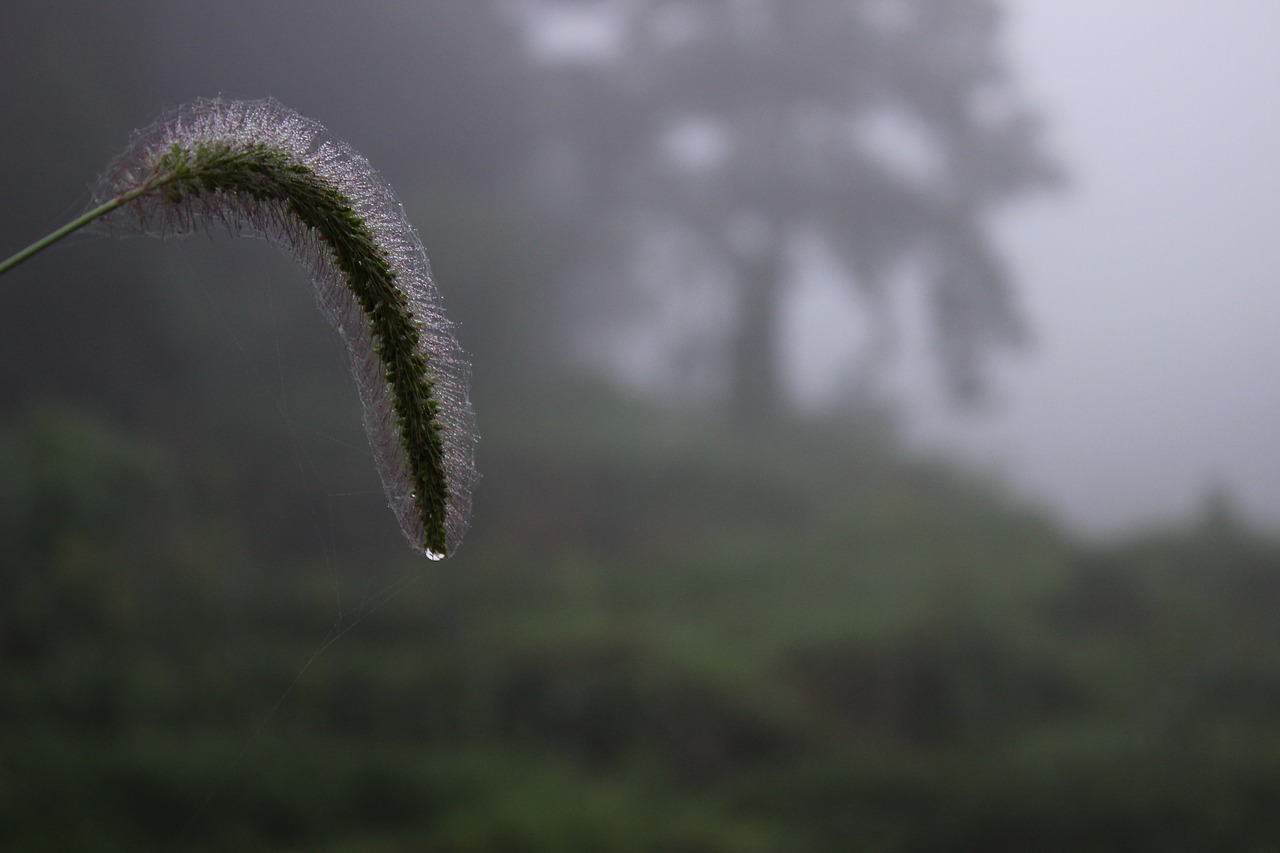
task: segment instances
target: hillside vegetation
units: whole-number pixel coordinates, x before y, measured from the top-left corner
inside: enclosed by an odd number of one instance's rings
[[[1199,524],[1102,547],[1072,540],[1045,515],[1017,505],[998,484],[901,452],[887,423],[784,424],[735,433],[715,420],[594,394],[504,407],[483,435],[477,523],[458,558],[433,565],[406,553],[375,497],[353,503],[304,476],[267,490],[272,454],[226,432],[170,441],[62,408],[35,409],[0,428],[0,849],[75,849],[898,851],[1270,850],[1280,839],[1280,542],[1239,525],[1225,507],[1211,508]]]

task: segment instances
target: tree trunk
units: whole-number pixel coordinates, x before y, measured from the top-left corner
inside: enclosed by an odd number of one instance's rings
[[[781,308],[784,240],[773,240],[771,245],[745,258],[739,256],[737,266],[740,282],[740,315],[735,337],[731,344],[730,383],[728,404],[731,416],[738,425],[748,427],[779,419],[786,405],[785,394],[780,368],[779,323]]]

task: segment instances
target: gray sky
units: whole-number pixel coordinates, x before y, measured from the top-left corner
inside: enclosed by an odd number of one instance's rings
[[[1049,140],[1069,166],[1074,185],[1061,197],[1027,203],[1001,223],[1001,242],[1016,270],[1038,339],[1036,349],[1002,376],[1000,409],[980,418],[949,415],[932,400],[919,404],[918,437],[923,444],[956,448],[998,472],[1020,492],[1062,511],[1074,527],[1101,535],[1188,517],[1198,511],[1208,488],[1225,486],[1248,518],[1280,528],[1280,111],[1280,3],[1264,0],[1011,0],[1007,32],[1024,91],[1050,115]],[[898,381],[919,400],[921,359],[906,358]]]

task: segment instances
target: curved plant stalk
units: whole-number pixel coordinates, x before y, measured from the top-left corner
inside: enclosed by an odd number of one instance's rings
[[[289,251],[310,270],[321,308],[345,341],[364,408],[364,421],[389,501],[411,545],[434,560],[452,554],[467,526],[473,481],[474,428],[467,388],[468,366],[443,313],[422,245],[388,186],[360,155],[312,121],[270,99],[246,102],[203,99],[172,112],[137,134],[99,181],[91,210],[0,264],[0,274],[76,230],[94,222],[109,232],[181,237],[218,224],[233,233],[264,237]]]

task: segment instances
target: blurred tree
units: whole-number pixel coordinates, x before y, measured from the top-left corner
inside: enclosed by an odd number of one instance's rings
[[[656,274],[689,288],[691,277],[721,277],[733,292],[732,323],[718,344],[731,411],[751,422],[780,410],[787,396],[780,370],[780,326],[797,248],[817,240],[839,261],[871,307],[876,361],[892,347],[886,291],[889,276],[909,257],[926,273],[935,343],[951,394],[968,402],[983,395],[985,368],[993,352],[1022,342],[1026,333],[1007,271],[983,228],[985,217],[1002,202],[1060,177],[1038,146],[1037,120],[1016,97],[998,53],[1000,13],[994,0],[597,0],[525,0],[519,4],[531,48],[546,73],[547,162],[565,199],[596,214],[623,214],[629,227],[614,249],[643,245],[648,265],[664,255],[672,260]]]

